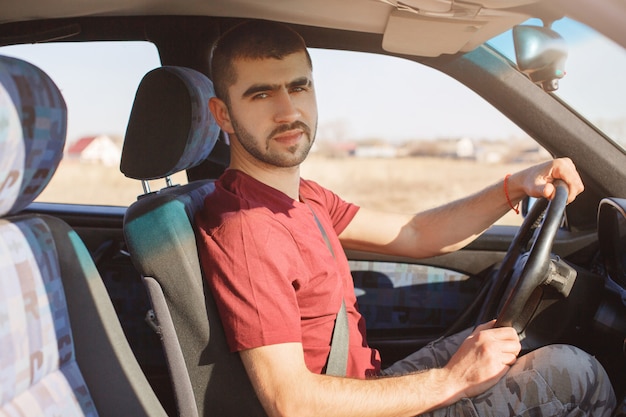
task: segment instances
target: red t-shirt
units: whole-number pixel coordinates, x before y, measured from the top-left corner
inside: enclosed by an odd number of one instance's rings
[[[205,199],[204,210],[197,215],[196,222],[198,227],[203,269],[216,301],[230,350],[237,351],[274,344],[294,342],[302,342],[306,364],[312,372],[321,373],[327,361],[335,319],[343,298],[345,299],[350,331],[350,343],[347,376],[362,378],[379,373],[380,359],[377,351],[366,346],[364,319],[358,311],[354,287],[347,260],[337,236],[350,222],[358,210],[357,206],[347,203],[328,190],[311,181],[301,180],[300,187],[301,201],[297,201],[239,171],[228,170],[217,182],[215,191]],[[334,251],[334,258],[327,246],[311,210],[313,210],[326,231]]]

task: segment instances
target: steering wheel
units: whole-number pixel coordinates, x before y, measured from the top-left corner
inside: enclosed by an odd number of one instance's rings
[[[556,189],[554,198],[550,201],[544,198],[536,201],[511,243],[487,297],[487,301],[480,316],[482,321],[495,311],[498,311],[495,327],[512,326],[519,334],[525,329],[542,296],[534,290],[548,279],[552,270],[550,254],[556,234],[559,229],[568,198],[568,188],[563,181],[557,180],[554,184]],[[536,236],[531,247],[527,249],[533,235]]]

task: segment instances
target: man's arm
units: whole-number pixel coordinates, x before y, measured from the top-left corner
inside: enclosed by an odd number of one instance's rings
[[[315,374],[306,369],[301,344],[297,343],[270,345],[241,352],[241,358],[259,398],[269,416],[343,416],[375,417],[394,416],[414,416],[430,410],[452,404],[462,398],[478,395],[496,383],[514,362],[520,349],[519,338],[512,328],[492,328],[492,322],[478,327],[464,342],[445,367],[396,377],[385,377],[363,380]]]
[[[369,251],[400,256],[420,258],[451,252],[461,248],[476,238],[509,210],[525,196],[553,198],[555,190],[553,183],[556,179],[562,179],[569,186],[569,203],[585,188],[571,160],[564,158],[551,161],[531,167],[510,176],[507,185],[509,202],[505,193],[503,180],[469,197],[414,215],[406,215],[387,213],[361,208],[352,221],[339,237],[345,248]]]

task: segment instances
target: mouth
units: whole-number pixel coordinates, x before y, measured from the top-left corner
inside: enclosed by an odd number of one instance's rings
[[[301,121],[295,121],[295,122],[278,126],[268,135],[268,140],[283,146],[290,148],[294,148],[299,147],[302,142],[311,140],[311,131],[308,125]]]
[[[293,145],[299,142],[302,137],[304,136],[304,132],[300,129],[293,129],[276,135],[272,137],[273,140],[279,143],[286,145]]]

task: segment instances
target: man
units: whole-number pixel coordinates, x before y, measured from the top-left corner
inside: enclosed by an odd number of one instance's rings
[[[246,22],[223,35],[214,48],[211,67],[217,97],[208,104],[219,125],[231,138],[231,165],[218,182],[197,219],[203,244],[202,263],[217,304],[231,350],[240,352],[241,358],[261,403],[270,416],[411,416],[429,412],[435,415],[583,415],[609,415],[616,401],[607,376],[597,361],[575,347],[561,346],[543,348],[517,359],[521,344],[513,328],[493,328],[493,322],[433,344],[389,368],[381,371],[379,353],[367,346],[363,319],[357,309],[352,280],[343,247],[417,258],[452,252],[466,245],[526,195],[552,197],[555,178],[567,182],[571,202],[584,188],[572,162],[564,158],[530,168],[461,201],[415,215],[382,213],[350,205],[328,190],[300,178],[299,167],[313,144],[318,119],[311,62],[303,40],[287,27],[267,22]],[[350,342],[347,378],[324,375],[334,321],[343,299],[347,306]],[[326,233],[330,250],[322,233]]]

